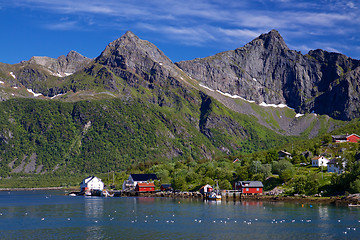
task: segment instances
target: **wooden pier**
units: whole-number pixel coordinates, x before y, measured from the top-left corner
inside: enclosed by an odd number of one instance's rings
[[[242,196],[242,191],[240,190],[225,190],[221,191],[222,200],[231,200],[235,201],[237,200],[241,200]]]

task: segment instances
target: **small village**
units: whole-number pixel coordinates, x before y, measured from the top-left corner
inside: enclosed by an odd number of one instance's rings
[[[207,200],[218,200],[230,198],[240,200],[242,196],[261,196],[263,193],[263,184],[259,181],[240,181],[234,183],[234,189],[230,190],[221,190],[216,186],[212,186],[208,184],[203,186],[196,192],[181,192],[172,188],[171,184],[161,184],[159,189],[156,189],[154,182],[159,180],[155,174],[130,174],[129,178],[123,183],[122,190],[115,190],[107,189],[101,179],[100,179],[95,176],[89,176],[82,181],[80,185],[80,192],[73,192],[68,195],[75,196],[79,195],[92,196],[114,197],[135,196],[167,197],[190,197],[203,198]]]
[[[232,189],[219,189],[218,184],[214,185],[207,184],[202,186],[196,191],[185,192],[173,188],[171,184],[160,184],[160,180],[157,175],[153,174],[130,174],[127,180],[123,182],[121,190],[115,190],[114,186],[106,187],[100,178],[94,176],[90,176],[84,179],[80,185],[80,191],[71,193],[72,196],[82,195],[89,196],[119,197],[134,196],[163,197],[189,197],[202,198],[208,200],[239,200],[250,197],[260,199],[263,195],[276,197],[282,194],[282,191],[276,188],[269,191],[264,191],[264,185],[262,181],[251,181],[249,180],[237,181],[232,184]],[[325,153],[311,158],[311,167],[306,163],[300,163],[300,166],[304,166],[319,169],[321,173],[324,167],[327,172],[338,175],[345,172],[347,161],[338,156],[330,159]],[[332,143],[358,143],[360,137],[355,134],[336,135],[332,136]],[[278,153],[278,158],[282,160],[284,159],[291,160],[293,156],[288,152],[281,149]],[[234,163],[240,160],[235,159]],[[315,196],[321,196],[319,193]]]

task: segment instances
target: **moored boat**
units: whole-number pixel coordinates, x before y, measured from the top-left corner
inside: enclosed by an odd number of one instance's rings
[[[348,204],[349,207],[360,207],[360,204],[350,204],[352,203]]]
[[[211,192],[208,197],[209,200],[221,200],[221,195],[216,192]]]

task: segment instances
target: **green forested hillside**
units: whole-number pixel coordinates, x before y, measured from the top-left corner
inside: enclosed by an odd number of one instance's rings
[[[0,103],[0,155],[1,177],[24,175],[33,173],[44,174],[50,174],[54,172],[79,173],[96,173],[123,170],[134,164],[156,161],[160,162],[187,159],[198,161],[202,159],[211,159],[221,155],[255,151],[260,149],[264,149],[284,143],[286,139],[257,124],[254,119],[225,109],[214,100],[208,100],[212,103],[199,110],[196,105],[183,101],[180,108],[163,107],[138,99],[133,99],[126,102],[119,99],[107,99],[95,101],[80,101],[72,103],[56,101],[25,99],[13,99]]]

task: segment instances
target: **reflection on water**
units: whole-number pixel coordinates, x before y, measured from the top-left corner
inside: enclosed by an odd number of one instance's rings
[[[319,213],[319,217],[322,219],[327,220],[329,219],[329,211],[328,206],[319,206],[318,209]]]
[[[101,225],[101,221],[103,217],[104,213],[104,202],[105,198],[97,197],[84,197],[85,199],[84,209],[85,215],[88,220],[91,223],[85,228],[86,238],[87,239],[103,239],[105,238],[103,226]]]
[[[263,206],[263,202],[259,201],[241,201],[240,203],[244,206],[256,206],[260,207]]]
[[[99,218],[103,215],[104,209],[104,202],[105,198],[97,197],[84,197],[85,199],[84,210],[87,218]]]

